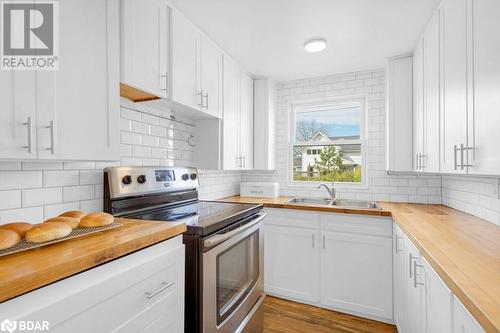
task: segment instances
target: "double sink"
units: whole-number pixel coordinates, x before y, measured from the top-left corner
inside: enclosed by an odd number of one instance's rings
[[[307,205],[326,206],[342,208],[353,208],[376,209],[380,209],[377,203],[370,201],[354,200],[340,199],[318,198],[296,197],[287,201],[290,203],[302,205]]]

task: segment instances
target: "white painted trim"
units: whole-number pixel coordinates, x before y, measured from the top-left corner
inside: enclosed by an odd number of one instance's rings
[[[314,189],[320,184],[325,183],[313,181],[309,182],[303,181],[293,181],[293,173],[292,169],[293,165],[293,136],[295,116],[295,107],[313,106],[315,104],[322,104],[355,101],[360,102],[362,107],[361,114],[362,114],[360,128],[361,153],[362,163],[362,179],[361,183],[335,183],[337,189],[354,189],[359,190],[368,189],[368,174],[367,169],[368,165],[367,142],[367,136],[368,132],[367,127],[368,121],[369,99],[367,95],[352,95],[348,96],[344,96],[329,98],[289,101],[287,104],[287,147],[288,153],[286,175],[287,186],[293,188],[301,188]]]

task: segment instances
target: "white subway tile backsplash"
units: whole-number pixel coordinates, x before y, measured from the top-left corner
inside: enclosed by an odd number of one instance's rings
[[[60,170],[62,167],[62,162],[22,162],[22,170]]]
[[[38,188],[42,187],[42,171],[0,171],[0,190],[22,189],[27,188]]]
[[[21,191],[19,190],[11,190],[7,191],[0,191],[0,210],[9,209],[20,208],[21,206]]]
[[[71,186],[63,188],[63,202],[70,202],[86,200],[95,199],[95,194],[94,190],[96,185],[85,185],[81,186]],[[102,188],[99,189],[102,191]]]
[[[26,208],[16,209],[12,209],[0,210],[0,225],[13,222],[20,222],[39,223],[43,221],[43,209],[42,205],[37,207]]]
[[[43,174],[43,187],[47,187],[70,186],[79,184],[79,171],[45,171]]]
[[[78,210],[80,210],[80,202],[72,202],[68,203],[64,203],[51,205],[47,205],[43,206],[43,219],[45,220],[59,215],[67,211]]]
[[[104,176],[103,175],[103,171],[101,170],[81,170],[80,173],[79,184],[82,185],[87,185],[102,184]]]
[[[62,188],[58,187],[59,188],[48,188],[32,189],[28,189],[22,190],[22,207],[29,207],[46,205],[60,203],[62,202]]]

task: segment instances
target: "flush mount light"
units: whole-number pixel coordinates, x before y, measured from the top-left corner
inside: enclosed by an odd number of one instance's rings
[[[307,52],[311,53],[315,53],[323,51],[326,47],[327,41],[324,39],[313,39],[306,41],[304,44],[304,48]]]

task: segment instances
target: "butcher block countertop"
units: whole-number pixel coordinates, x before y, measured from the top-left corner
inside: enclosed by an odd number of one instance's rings
[[[121,227],[86,236],[78,239],[73,239],[39,248],[0,257],[0,302],[4,301],[70,276],[110,261],[181,234],[186,231],[186,224],[178,222],[163,222],[136,220],[120,218],[115,218],[115,222],[123,224]]]
[[[436,272],[449,288],[488,333],[500,333],[500,227],[476,217],[442,205],[432,205],[379,202],[382,211],[374,211],[373,215],[383,215],[392,216],[394,220],[417,247]],[[343,213],[343,209],[298,205],[287,203],[290,197],[280,197],[276,199],[266,199],[235,196],[221,201],[237,202],[260,203],[266,207],[338,212]],[[363,214],[370,214],[369,210],[347,209],[346,213]]]

